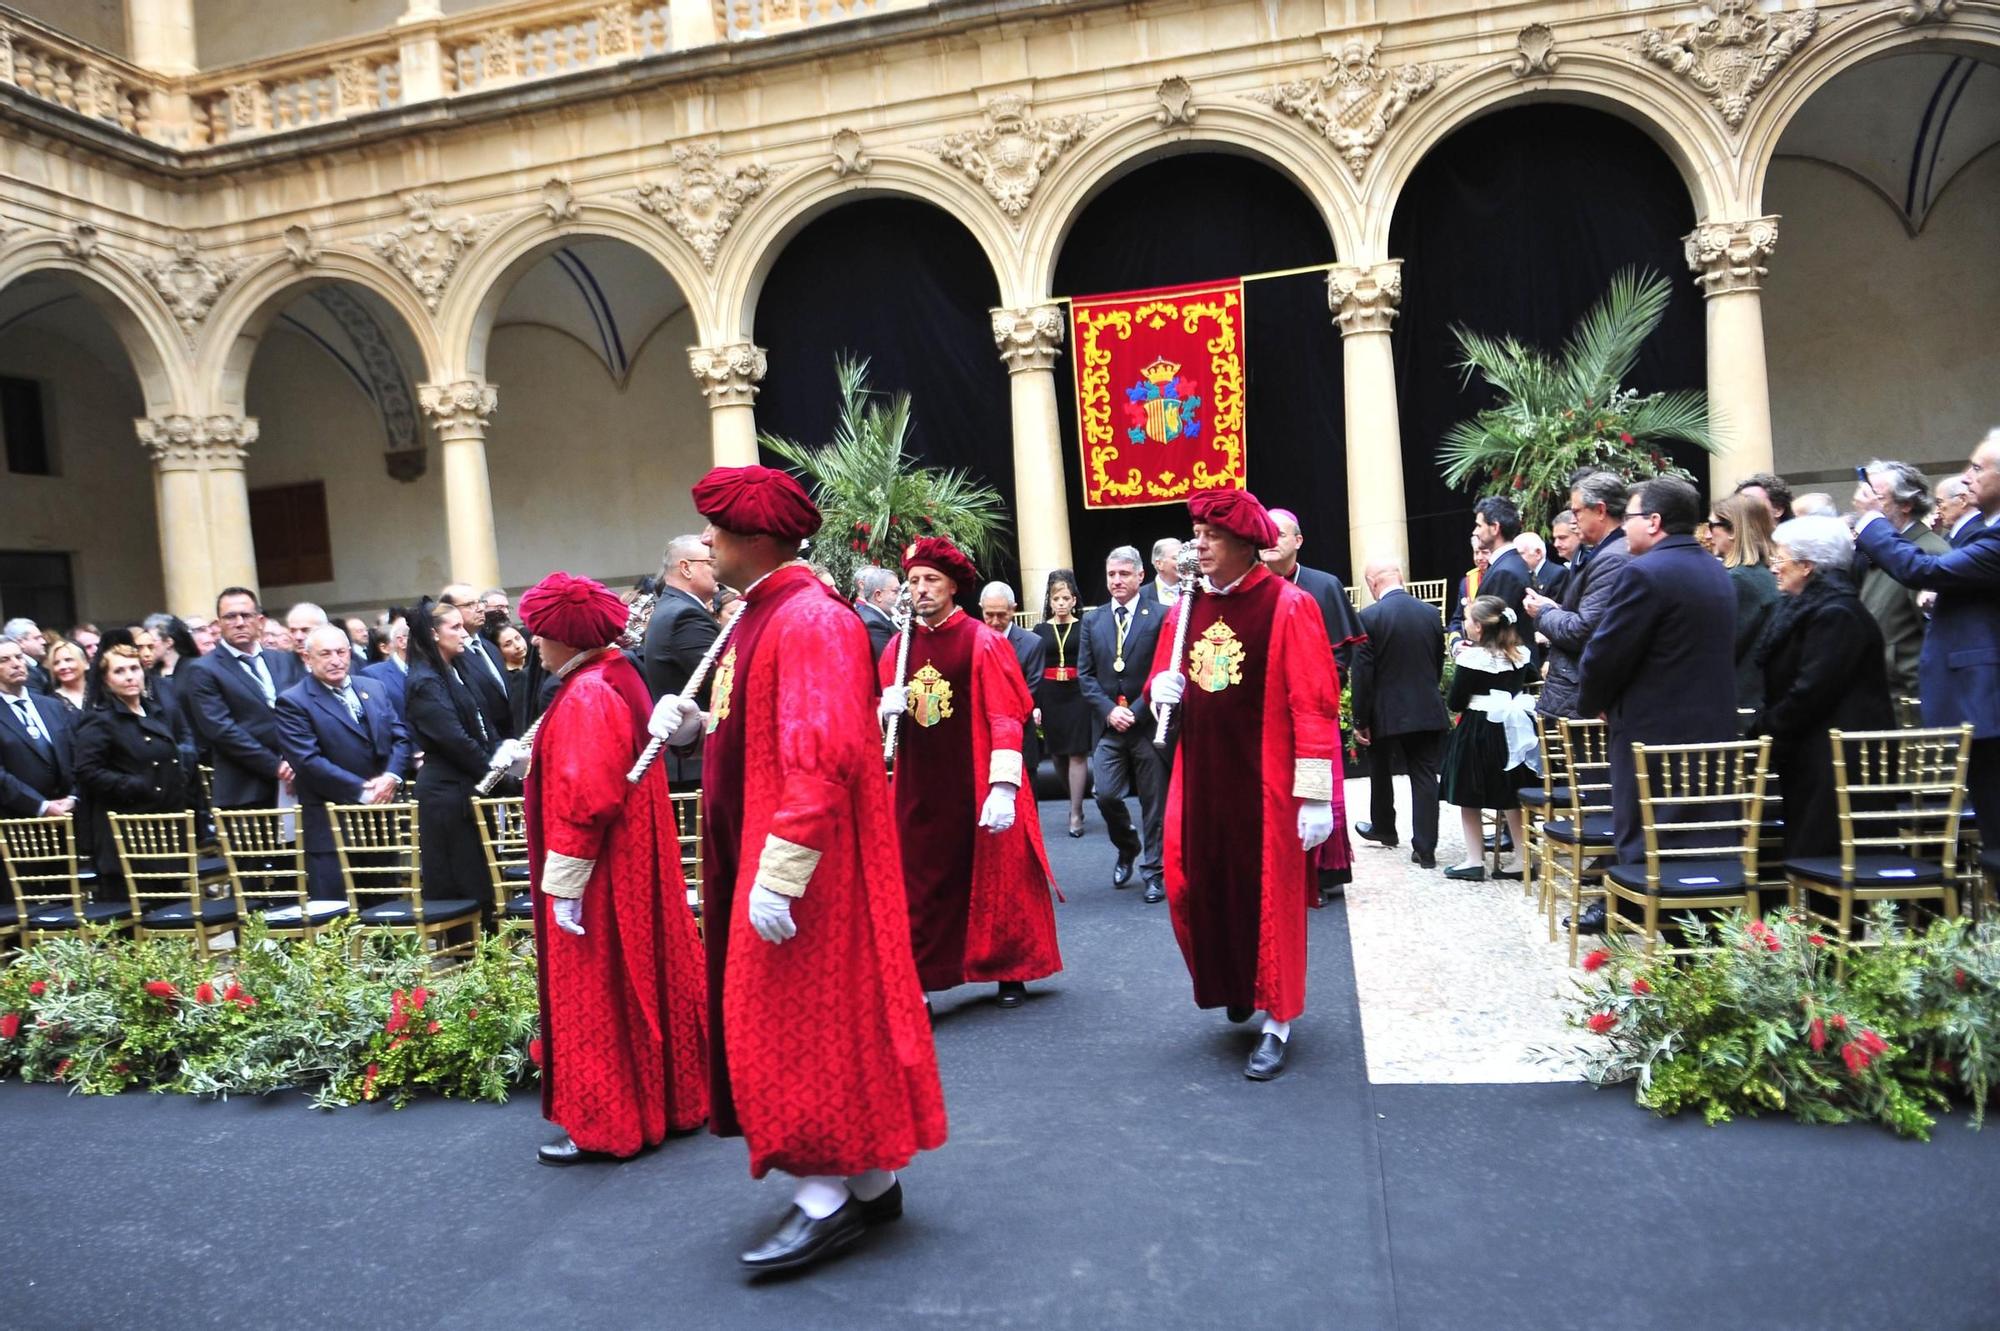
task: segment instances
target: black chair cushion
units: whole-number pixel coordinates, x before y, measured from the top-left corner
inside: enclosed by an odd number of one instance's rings
[[[410,903],[403,901],[392,901],[365,908],[360,912],[360,921],[366,925],[389,926],[409,926],[415,923],[414,911]],[[423,901],[424,919],[426,923],[437,923],[477,914],[480,905],[475,901],[460,899],[445,899]]]
[[[302,923],[320,924],[346,915],[350,908],[345,901],[310,901],[303,911],[296,903],[257,912],[268,925],[281,928],[296,927]]]
[[[11,928],[18,922],[18,910],[16,906],[11,904],[0,905],[0,929]]]
[[[512,897],[506,903],[502,912],[507,918],[522,919],[532,919],[534,913],[532,893],[523,893]]]
[[[171,905],[150,910],[140,917],[140,924],[145,928],[158,929],[193,928],[197,922],[189,902],[178,902]],[[224,899],[202,901],[198,923],[208,927],[237,921],[238,914],[234,901]]]
[[[525,865],[503,867],[501,874],[502,880],[508,882],[530,882],[530,868]]]
[[[197,871],[199,876],[205,879],[227,877],[229,869],[227,860],[219,855],[200,855],[197,860]]]
[[[1741,858],[1726,859],[1666,860],[1661,863],[1660,895],[1715,895],[1743,891],[1746,886]],[[1615,864],[1605,871],[1609,879],[1630,890],[1642,892],[1647,890],[1646,864]]]
[[[39,929],[58,928],[76,928],[78,923],[74,909],[68,905],[39,911],[31,911],[28,922],[30,927]],[[129,919],[133,912],[130,904],[122,902],[87,903],[84,912],[84,922],[96,924]]]
[[[1583,842],[1587,844],[1600,844],[1613,842],[1613,815],[1609,813],[1587,813],[1584,817]],[[1550,819],[1542,825],[1543,834],[1553,840],[1569,844],[1578,841],[1572,819]]]
[[[1942,881],[1942,867],[1938,864],[1894,855],[1858,855],[1855,861],[1854,885],[1874,888],[1885,888],[1900,885],[1935,885]],[[1838,885],[1844,881],[1839,856],[1805,858],[1785,861],[1784,868],[1788,874],[1821,884]]]

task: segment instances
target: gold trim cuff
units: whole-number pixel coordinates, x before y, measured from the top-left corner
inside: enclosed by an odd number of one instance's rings
[[[775,835],[769,835],[759,859],[754,883],[782,895],[794,898],[802,897],[821,857],[820,851],[788,841]]]
[[[1299,758],[1295,760],[1295,779],[1292,793],[1295,797],[1314,802],[1330,802],[1333,796],[1332,759]]]
[[[577,858],[550,851],[546,857],[540,886],[542,891],[549,896],[567,899],[581,899],[595,867],[595,860]]]
[[[1020,787],[1023,783],[1023,758],[1018,750],[995,749],[990,753],[988,784],[1005,783]]]

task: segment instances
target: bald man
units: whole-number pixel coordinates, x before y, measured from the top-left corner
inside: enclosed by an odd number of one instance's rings
[[[1439,692],[1444,658],[1444,629],[1435,608],[1407,594],[1400,564],[1389,559],[1368,563],[1363,574],[1373,603],[1358,616],[1366,635],[1356,650],[1352,688],[1352,712],[1358,740],[1370,748],[1371,819],[1354,827],[1358,836],[1386,847],[1398,846],[1393,770],[1400,761],[1408,772],[1412,798],[1412,862],[1434,869],[1438,830],[1438,781],[1443,737],[1451,722]]]
[[[719,621],[710,608],[718,588],[713,554],[699,535],[676,536],[667,545],[660,570],[661,591],[645,633],[641,655],[646,685],[655,702],[684,688],[693,671],[721,631]],[[686,750],[668,750],[667,761],[669,784],[676,792],[699,788],[702,770],[700,746],[696,745]]]

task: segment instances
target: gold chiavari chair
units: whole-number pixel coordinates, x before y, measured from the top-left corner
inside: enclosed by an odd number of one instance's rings
[[[1859,732],[1829,731],[1840,836],[1839,855],[1788,859],[1784,867],[1796,901],[1845,940],[1853,932],[1857,901],[1936,902],[1948,918],[1958,915],[1960,826],[1972,735],[1970,724],[1956,727]],[[1835,903],[1831,916],[1818,907],[1823,897]]]
[[[312,938],[352,910],[346,898],[313,900],[302,831],[296,827],[300,814],[296,808],[215,810],[217,836],[228,868],[233,898],[240,917],[258,916],[273,936]]]
[[[1548,881],[1541,871],[1542,858],[1549,852],[1540,828],[1568,799],[1566,758],[1555,719],[1537,714],[1536,724],[1541,773],[1539,784],[1522,788],[1518,793],[1523,819],[1524,844],[1521,849],[1524,894],[1541,894],[1548,892]],[[1552,907],[1550,901],[1540,901],[1540,908],[1546,912]]]
[[[1895,710],[1898,727],[1908,729],[1913,729],[1922,727],[1922,717],[1921,700],[1913,696],[1903,695],[1895,699]]]
[[[416,934],[436,960],[461,959],[471,954],[477,940],[480,902],[470,899],[424,900],[419,887],[421,858],[417,806],[407,802],[375,805],[328,805],[327,810],[349,902],[361,927],[375,932]],[[458,943],[448,942],[447,934],[462,929],[466,937]]]
[[[1614,864],[1606,870],[1607,930],[1638,933],[1648,954],[1662,941],[1674,915],[1696,910],[1741,910],[1760,917],[1758,863],[1764,785],[1771,743],[1768,737],[1752,741],[1687,745],[1633,745],[1635,773],[1646,856],[1642,864]],[[1616,910],[1618,901],[1637,907],[1637,921]],[[1663,906],[1672,913],[1663,921]]]
[[[4,860],[12,889],[10,932],[17,932],[23,947],[76,930],[79,922],[127,928],[133,911],[129,902],[93,903],[86,898],[90,881],[79,869],[73,823],[70,815],[0,820],[0,860]]]
[[[156,933],[192,935],[200,955],[208,955],[221,935],[234,933],[239,917],[237,902],[231,897],[209,898],[204,890],[208,884],[228,881],[230,871],[226,861],[202,854],[192,810],[166,813],[132,814],[110,813],[110,826],[135,917],[135,936],[144,938]]]
[[[696,917],[698,927],[705,927],[703,916],[703,876],[701,856],[701,793],[697,791],[678,793],[671,796],[683,871],[687,886],[689,907]]]
[[[1449,617],[1447,600],[1450,590],[1447,580],[1415,580],[1405,584],[1408,594],[1428,604],[1438,611],[1441,621],[1447,621]]]
[[[1559,718],[1558,725],[1568,786],[1566,799],[1554,808],[1560,816],[1552,817],[1542,825],[1544,889],[1551,941],[1556,938],[1555,904],[1566,884],[1570,907],[1569,960],[1574,965],[1579,951],[1579,927],[1586,900],[1605,901],[1601,869],[1592,867],[1592,861],[1614,853],[1608,728],[1602,720]]]
[[[534,910],[522,796],[508,797],[474,798],[473,803],[493,891],[493,917],[501,933],[511,928],[533,928]]]

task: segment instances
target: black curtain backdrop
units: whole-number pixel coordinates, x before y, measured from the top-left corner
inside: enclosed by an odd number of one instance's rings
[[[912,397],[911,452],[926,465],[965,469],[1014,501],[1010,391],[1005,367],[992,340],[989,310],[999,303],[997,278],[973,235],[942,209],[909,199],[868,199],[842,205],[812,222],[786,245],[759,295],[753,337],[768,353],[770,368],[755,405],[759,430],[814,445],[830,440],[839,412],[834,363],[843,351],[869,358],[871,387],[881,392],[908,391]],[[980,571],[985,578],[1018,579],[1011,528],[1002,559]],[[961,600],[970,605],[979,589],[962,589]],[[766,465],[784,466],[775,455],[764,454]]]
[[[1404,293],[1394,338],[1413,577],[1459,577],[1469,565],[1472,494],[1453,491],[1441,479],[1436,449],[1447,428],[1490,403],[1493,393],[1477,380],[1462,389],[1453,325],[1515,338],[1554,351],[1620,268],[1636,265],[1668,276],[1676,292],[1664,321],[1645,349],[1627,386],[1645,392],[1705,387],[1705,327],[1701,296],[1685,267],[1681,238],[1694,227],[1692,204],[1683,180],[1663,151],[1641,131],[1607,113],[1569,106],[1532,106],[1494,113],[1454,133],[1424,158],[1401,194],[1390,231],[1390,254],[1403,260]],[[1681,446],[1672,455],[1706,482],[1706,454]]]
[[[1333,243],[1311,200],[1280,172],[1250,159],[1218,152],[1175,156],[1137,169],[1106,188],[1078,217],[1060,252],[1053,279],[1056,295],[1082,296],[1218,279],[1334,261]],[[1348,577],[1342,363],[1340,340],[1327,307],[1323,273],[1247,283],[1244,295],[1247,484],[1264,503],[1297,511],[1307,539],[1302,561]],[[1066,338],[1057,373],[1073,551],[1086,601],[1102,599],[1102,559],[1113,547],[1131,543],[1149,558],[1151,543],[1164,536],[1188,537],[1190,525],[1184,505],[1086,510],[1083,506],[1073,367]]]

